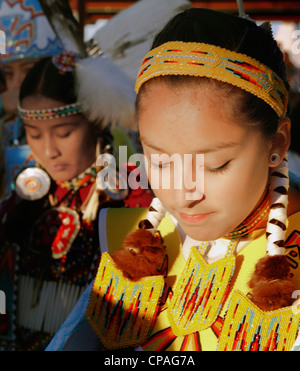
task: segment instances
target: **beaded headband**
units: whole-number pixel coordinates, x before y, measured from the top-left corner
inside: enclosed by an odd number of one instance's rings
[[[41,120],[54,119],[63,117],[67,116],[76,115],[82,112],[82,107],[80,103],[75,103],[67,105],[56,108],[40,110],[27,110],[20,107],[20,105],[19,104],[18,109],[19,117],[22,119],[33,120]]]
[[[227,50],[227,49],[203,43],[189,43],[176,41],[174,42],[168,42],[152,50],[145,56],[140,68],[137,79],[135,88],[137,93],[145,82],[155,77],[167,75],[185,75],[203,77],[207,77],[231,84],[245,90],[263,100],[274,109],[279,117],[284,117],[287,111],[288,93],[283,81],[268,67],[247,55]]]

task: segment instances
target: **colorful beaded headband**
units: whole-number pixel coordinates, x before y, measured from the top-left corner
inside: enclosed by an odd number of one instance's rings
[[[282,80],[268,67],[262,64],[256,60],[241,53],[233,52],[223,48],[203,43],[189,43],[176,41],[166,43],[150,51],[145,57],[140,67],[135,88],[137,93],[145,82],[152,78],[167,75],[186,75],[212,78],[238,87],[247,91],[263,100],[273,108],[279,117],[284,117],[287,111],[288,93]]]
[[[67,116],[76,115],[82,112],[82,107],[80,103],[75,103],[67,105],[56,108],[41,110],[30,110],[22,109],[19,104],[18,109],[19,116],[21,119],[34,120],[41,120],[54,119],[63,117]]]

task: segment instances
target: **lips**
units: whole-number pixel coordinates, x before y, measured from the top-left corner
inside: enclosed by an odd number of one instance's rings
[[[182,220],[188,223],[197,223],[202,221],[211,215],[213,213],[198,214],[194,214],[192,215],[183,213],[179,213],[180,216]]]
[[[67,165],[65,164],[55,164],[57,165],[53,165],[52,168],[53,171],[56,172],[64,171],[67,167]]]

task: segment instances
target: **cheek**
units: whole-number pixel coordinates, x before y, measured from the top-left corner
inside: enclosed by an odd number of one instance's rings
[[[155,196],[156,197],[161,201],[165,209],[169,211],[169,212],[173,214],[174,213],[176,208],[176,204],[174,200],[174,195],[172,192],[172,190],[164,189],[152,189],[153,192]]]
[[[81,159],[93,156],[95,155],[95,148],[96,144],[94,139],[89,132],[85,131],[82,132],[81,131],[74,133],[74,134],[70,139],[68,145],[67,144],[63,147],[67,147],[66,150],[69,155]]]
[[[26,138],[28,145],[29,145],[31,150],[35,156],[35,157],[40,158],[41,158],[43,157],[43,153],[42,149],[44,148],[43,142],[42,144],[41,141],[37,141],[31,140],[31,138],[27,135],[26,134]]]
[[[269,172],[267,166],[262,159],[261,161],[255,161],[253,158],[253,161],[249,162],[244,161],[239,164],[226,175],[222,180],[216,180],[212,186],[205,189],[211,192],[215,195],[209,198],[220,205],[225,212],[237,218],[237,222],[239,222],[248,216],[254,209],[265,192],[268,181],[268,176]]]

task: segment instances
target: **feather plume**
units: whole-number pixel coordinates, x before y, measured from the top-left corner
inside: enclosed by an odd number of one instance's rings
[[[117,65],[135,82],[140,64],[143,58],[151,48],[152,42],[155,36],[174,15],[190,7],[190,2],[187,0],[140,0],[133,5],[116,15],[103,27],[95,33],[93,37],[105,54],[107,54],[111,59]]]
[[[78,82],[77,91],[78,101],[81,102],[85,116],[91,121],[101,125],[103,128],[109,124],[115,125],[118,124],[123,128],[127,128],[136,129],[135,102],[136,96],[133,83],[106,55],[86,58],[79,61],[76,66],[76,74]]]

